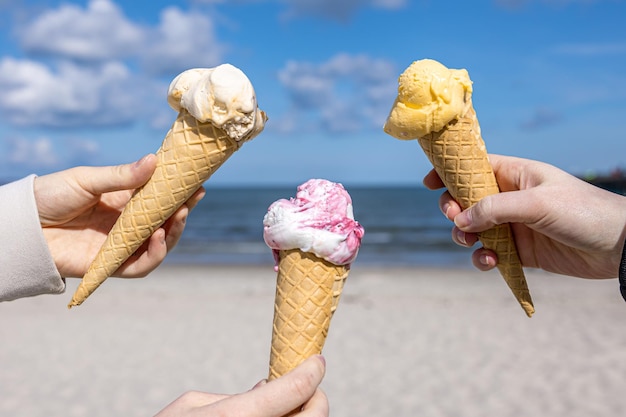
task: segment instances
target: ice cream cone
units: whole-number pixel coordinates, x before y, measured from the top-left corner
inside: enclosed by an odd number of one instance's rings
[[[269,380],[275,379],[290,371],[310,356],[321,353],[328,334],[331,319],[339,301],[345,280],[349,272],[349,265],[336,265],[307,252],[296,249],[279,251],[279,258],[270,359]]]
[[[453,120],[439,131],[430,133],[418,138],[420,145],[454,199],[465,209],[476,203],[486,196],[500,192],[485,146],[476,114],[470,101],[465,114]],[[495,227],[479,234],[479,238],[484,247],[493,250],[498,256],[498,269],[521,306],[529,317],[535,312],[524,273],[518,254],[510,225],[506,223]]]
[[[110,276],[179,208],[198,190],[201,186],[243,143],[232,138],[222,129],[216,127],[210,122],[201,123],[186,110],[182,109],[157,153],[157,168],[150,180],[134,194],[108,235],[105,242],[76,290],[68,307],[78,306]]]
[[[466,69],[449,69],[433,59],[423,59],[412,63],[398,78],[398,94],[384,127],[384,131],[395,138],[403,140],[418,140],[422,148],[450,193],[463,209],[470,207],[486,196],[500,192],[481,134],[480,127],[472,103],[472,82]],[[534,308],[517,250],[510,225],[504,223],[478,235],[484,247],[495,251],[498,257],[498,269],[529,318],[534,312]]]

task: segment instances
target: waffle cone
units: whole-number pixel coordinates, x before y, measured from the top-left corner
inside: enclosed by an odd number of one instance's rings
[[[201,186],[239,147],[239,143],[224,131],[209,123],[200,123],[185,110],[181,110],[156,155],[158,160],[156,170],[148,182],[135,192],[108,235],[103,245],[74,294],[68,308],[80,305],[140,247],[154,232],[158,228],[198,190]]]
[[[269,381],[285,374],[297,366],[310,356],[321,353],[328,333],[331,319],[338,304],[345,280],[349,272],[349,266],[338,266],[317,257],[313,254],[296,249],[279,252],[280,259],[278,269],[270,359]]]
[[[452,121],[441,130],[418,139],[419,143],[453,198],[465,209],[476,203],[485,196],[500,192],[481,134],[480,127],[474,110],[471,105],[465,115]],[[484,247],[494,251],[498,257],[498,269],[521,306],[530,318],[534,312],[534,307],[520,260],[518,254],[510,225],[506,223],[495,227],[479,234],[479,238]]]

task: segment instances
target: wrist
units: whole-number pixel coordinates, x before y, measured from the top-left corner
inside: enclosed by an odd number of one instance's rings
[[[39,176],[35,176],[33,183],[33,191],[40,224],[43,228],[47,225],[47,221],[45,213],[46,209],[46,199],[44,196],[46,188],[45,182],[45,178]],[[44,184],[41,183],[44,182]]]

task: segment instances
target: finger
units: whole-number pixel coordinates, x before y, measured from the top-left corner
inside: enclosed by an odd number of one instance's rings
[[[195,391],[188,391],[179,397],[158,413],[155,417],[180,416],[189,415],[190,411],[202,407],[206,407],[227,397],[226,395],[206,393]]]
[[[440,196],[439,201],[439,205],[440,209],[447,219],[454,222],[454,219],[462,210],[460,206],[452,197],[448,191],[446,191]]]
[[[498,183],[498,185],[501,191],[510,191],[519,190],[524,173],[527,169],[529,163],[536,163],[535,161],[531,161],[521,158],[493,154],[489,154],[489,160],[491,164]]]
[[[230,410],[236,409],[240,415],[264,417],[280,417],[300,407],[313,397],[325,373],[325,364],[322,355],[315,355],[305,361],[292,371],[280,378],[271,381],[250,391],[229,398],[215,405],[217,414],[222,411],[225,415]]]
[[[187,201],[185,204],[189,209],[190,211],[205,197],[206,193],[206,192],[205,188],[201,186]]]
[[[273,389],[272,395],[278,398],[289,398],[288,402],[277,401],[277,415],[283,415],[301,406],[314,396],[325,374],[325,358],[320,355],[316,355],[306,360],[292,371],[284,376],[273,381],[265,386],[266,389]]]
[[[179,398],[179,400],[184,403],[187,408],[192,408],[204,406],[215,403],[222,400],[230,397],[230,395],[209,393],[197,391],[189,391],[182,394]]]
[[[185,228],[189,210],[187,206],[184,205],[180,208],[164,223],[163,228],[165,231],[165,241],[167,252],[171,251],[176,245],[179,241]]]
[[[82,188],[95,195],[98,195],[109,192],[123,190],[133,190],[146,183],[153,173],[156,168],[157,160],[155,154],[149,154],[134,163],[114,166],[98,167],[83,167],[79,168],[77,179]]]
[[[437,173],[433,168],[432,170],[427,173],[423,180],[423,183],[428,189],[433,190],[439,189],[444,187],[445,186],[443,182]]]
[[[135,278],[144,277],[158,267],[163,261],[168,252],[176,246],[182,236],[189,211],[187,203],[180,208],[166,221],[162,227],[156,230],[153,234],[116,272],[113,276],[127,278]],[[201,187],[189,200],[193,206],[203,197],[205,193],[204,188]]]
[[[491,270],[497,266],[498,259],[496,254],[492,251],[484,248],[480,248],[473,252],[472,257],[472,262],[474,266],[478,269],[482,271],[487,271]]]
[[[184,205],[179,208],[162,226],[165,230],[166,234],[166,240],[167,252],[171,251],[177,244],[182,236],[183,233],[186,226],[186,221],[191,210],[204,197],[206,193],[205,189],[202,187],[194,193],[187,201]]]
[[[147,241],[143,243],[141,247],[125,262],[120,267],[114,274],[115,277],[130,278],[137,278],[144,277],[158,267],[162,262],[167,254],[167,246],[165,240],[165,230],[159,227]]]
[[[466,232],[482,232],[502,223],[518,223],[531,224],[537,222],[541,217],[545,210],[545,201],[543,196],[537,196],[533,189],[520,191],[504,192],[487,196],[482,199],[471,207],[461,213],[454,218],[455,225]]]
[[[329,404],[328,399],[326,395],[322,390],[318,388],[315,393],[307,403],[303,407],[301,412],[296,415],[301,417],[310,416],[329,416]]]
[[[471,247],[479,240],[477,234],[464,232],[455,226],[452,230],[452,240],[457,244],[461,246],[467,247]]]

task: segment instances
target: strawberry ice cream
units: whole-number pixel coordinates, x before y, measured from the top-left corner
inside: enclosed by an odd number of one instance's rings
[[[312,179],[298,187],[295,198],[278,200],[271,205],[263,220],[264,228],[264,239],[267,245],[272,249],[276,257],[279,250],[299,249],[304,252],[309,252],[336,265],[348,265],[356,258],[364,231],[363,227],[354,220],[352,201],[350,196],[341,184],[335,183],[321,179]]]

